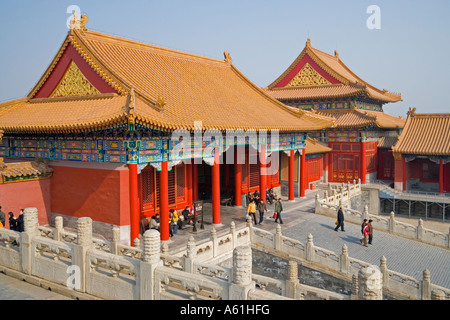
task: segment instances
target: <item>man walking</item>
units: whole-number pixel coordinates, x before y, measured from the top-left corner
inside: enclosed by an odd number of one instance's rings
[[[267,209],[266,205],[263,200],[264,199],[260,199],[260,202],[258,204],[258,210],[260,215],[259,218],[259,223],[257,224],[261,225],[263,221],[264,217],[264,212],[268,210]]]
[[[368,228],[368,244],[372,245],[373,235],[373,230],[372,221],[374,220],[369,219],[368,226],[367,224]]]
[[[338,223],[335,229],[333,229],[337,232],[340,226],[341,230],[341,231],[345,232],[344,227],[344,215],[342,209],[342,207],[340,207],[337,214],[337,221]]]
[[[282,201],[280,197],[276,203],[275,202],[275,206],[274,210],[276,214],[276,217],[275,222],[280,221],[280,224],[283,224],[283,222],[281,218],[281,213],[283,209],[281,201]]]

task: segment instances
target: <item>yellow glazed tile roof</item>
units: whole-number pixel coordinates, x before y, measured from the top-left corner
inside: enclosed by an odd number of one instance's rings
[[[0,158],[0,183],[4,183],[7,178],[19,178],[15,181],[26,180],[30,178],[34,179],[45,176],[46,177],[54,171],[49,167],[47,163],[36,161],[14,162],[4,163],[2,158]]]
[[[0,128],[6,131],[42,131],[87,130],[124,121],[130,121],[167,130],[184,129],[193,130],[195,121],[201,121],[203,129],[241,129],[295,131],[311,131],[324,129],[332,125],[333,119],[306,111],[295,111],[268,95],[245,77],[232,63],[230,55],[226,52],[224,60],[213,59],[91,31],[83,29],[71,29],[62,47],[50,66],[30,93],[27,98],[0,104]],[[73,45],[79,53],[100,76],[118,92],[119,96],[103,96],[59,98],[55,99],[33,99],[34,95],[43,85],[50,75],[63,51],[69,44]]]
[[[273,96],[282,99],[301,99],[324,98],[333,98],[346,96],[359,93],[357,89],[359,87],[371,98],[378,100],[384,103],[393,102],[397,102],[401,100],[401,95],[396,93],[392,93],[384,89],[380,90],[363,80],[354,73],[340,60],[339,56],[336,51],[334,56],[312,47],[309,38],[304,49],[285,72],[284,72],[272,83],[267,87],[267,91]],[[340,87],[335,85],[324,85],[322,90],[318,90],[315,86],[306,87],[301,90],[297,86],[298,90],[286,90],[279,92],[279,88],[274,87],[288,75],[306,54],[325,71],[340,82],[346,89]]]
[[[0,105],[0,127],[7,132],[45,132],[50,133],[94,129],[121,123],[127,119],[127,96],[108,95],[102,98],[66,99],[45,99],[33,102],[29,102],[25,99],[21,99]]]
[[[306,141],[306,145],[305,150],[306,154],[315,154],[331,152],[333,150],[332,149],[320,142],[315,139],[309,138]]]
[[[443,113],[441,114],[413,114],[408,117],[407,121],[402,133],[399,138],[398,141],[392,149],[396,153],[422,155],[450,156],[450,113]]]
[[[403,119],[386,114],[383,112],[373,111],[354,109],[346,110],[325,110],[317,111],[317,114],[330,117],[334,117],[336,119],[335,124],[335,128],[351,128],[372,126],[376,126],[380,128],[387,129],[397,128],[398,129],[403,128],[405,124],[405,119]]]

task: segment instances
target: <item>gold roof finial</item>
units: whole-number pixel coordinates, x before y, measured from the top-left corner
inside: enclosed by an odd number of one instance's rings
[[[337,50],[335,50],[335,54],[334,52],[336,58],[340,59],[339,58],[339,55]]]
[[[309,38],[307,38],[306,46],[310,47],[311,45],[311,39]]]
[[[74,12],[73,14],[74,18],[72,20],[70,24],[70,28],[71,30],[76,29],[84,31],[87,31],[86,24],[88,20],[88,16],[84,14],[79,18],[77,12]]]
[[[224,60],[226,63],[231,65],[232,64],[232,60],[231,55],[229,52],[225,51],[224,54],[224,58],[225,58]]]
[[[407,111],[407,117],[414,117],[415,115],[416,109],[415,107],[411,108],[410,106],[408,113]]]

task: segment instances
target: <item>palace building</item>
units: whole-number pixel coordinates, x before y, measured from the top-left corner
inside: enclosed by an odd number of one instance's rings
[[[340,121],[327,113],[291,108],[270,96],[250,81],[234,66],[230,54],[225,52],[225,60],[214,59],[92,31],[86,28],[87,16],[83,15],[79,20],[76,16],[65,40],[50,65],[32,90],[24,98],[0,104],[0,128],[3,132],[0,155],[4,160],[1,165],[4,172],[19,167],[36,179],[34,187],[27,187],[18,175],[9,175],[7,183],[0,184],[0,190],[14,187],[13,193],[3,192],[1,202],[7,203],[12,194],[17,198],[32,200],[31,193],[41,192],[40,224],[52,224],[55,216],[64,216],[66,226],[74,223],[78,217],[92,217],[95,232],[111,239],[112,225],[120,228],[122,241],[130,243],[140,234],[140,219],[161,213],[161,240],[169,240],[168,209],[181,209],[203,196],[212,198],[213,224],[220,224],[220,202],[223,197],[233,197],[235,205],[240,206],[248,191],[260,190],[263,200],[268,187],[285,192],[292,201],[299,183],[304,193],[307,156],[312,167],[324,166],[315,159],[336,151],[336,145],[331,143],[329,148],[317,140],[331,139],[331,133],[340,134],[341,129],[325,130]],[[374,139],[366,125],[364,129],[354,128],[355,132],[364,134],[356,139]],[[19,203],[3,204],[3,211],[18,211]],[[351,112],[361,113],[361,118],[373,118],[357,108]],[[259,113],[267,115],[263,121],[254,115]],[[320,179],[321,171],[310,179]],[[355,104],[373,100],[349,101]],[[343,77],[337,77],[336,81],[344,82]],[[267,170],[271,159],[272,171]],[[397,97],[387,93],[380,96]]]
[[[289,67],[272,83],[264,89],[266,93],[295,110],[308,110],[315,114],[335,118],[335,125],[323,131],[311,132],[310,137],[328,145],[331,151],[320,156],[323,163],[324,180],[330,182],[347,182],[360,179],[364,183],[369,179],[394,180],[394,160],[391,148],[396,142],[401,131],[405,124],[405,119],[394,117],[383,112],[383,104],[401,101],[401,95],[378,89],[363,80],[350,70],[341,60],[337,52],[333,56],[312,47],[310,39],[308,39],[305,48]]]
[[[436,114],[416,114],[414,108],[408,112],[408,117],[404,129],[397,142],[392,149],[395,160],[395,189],[399,191],[414,190],[419,190],[439,193],[450,192],[450,113]]]

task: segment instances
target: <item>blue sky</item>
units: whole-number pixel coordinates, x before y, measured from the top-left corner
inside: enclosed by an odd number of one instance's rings
[[[447,76],[450,72],[449,54],[450,50],[450,0],[417,1],[393,0],[389,1],[379,0],[319,0],[315,1],[297,0],[259,1],[173,0],[155,1],[133,0],[125,1],[107,0],[43,0],[39,1],[23,0],[8,1],[0,0],[1,17],[0,22],[0,102],[26,96],[47,68],[67,34],[66,21],[70,15],[66,12],[69,5],[76,5],[90,18],[86,27],[90,29],[215,58],[223,59],[223,51],[229,51],[236,67],[258,86],[265,87],[278,77],[300,53],[309,37],[314,47],[331,54],[338,50],[340,58],[359,76],[376,87],[402,93],[404,102],[385,105],[385,112],[397,116],[405,116],[409,107],[416,107],[418,113],[435,112],[450,112],[447,96]],[[381,30],[369,30],[365,24],[370,15],[365,11],[369,5],[378,5],[381,10]]]

